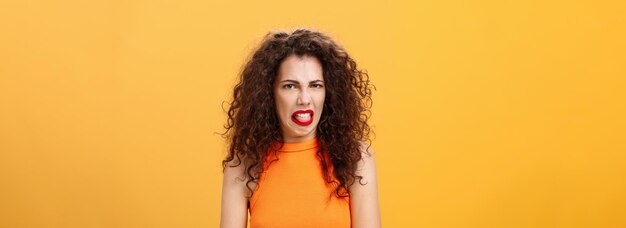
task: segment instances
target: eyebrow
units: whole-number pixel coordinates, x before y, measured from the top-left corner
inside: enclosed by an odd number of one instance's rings
[[[290,83],[300,84],[299,82],[295,80],[288,79],[286,80],[281,81],[281,83],[292,82]],[[313,80],[315,81],[310,81],[309,84],[320,82],[323,83],[325,82],[322,80]]]

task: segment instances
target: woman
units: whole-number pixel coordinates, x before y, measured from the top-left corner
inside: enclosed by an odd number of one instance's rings
[[[341,46],[322,33],[305,29],[297,29],[290,33],[282,32],[269,33],[245,65],[240,75],[239,83],[234,87],[234,97],[228,112],[225,136],[229,145],[228,155],[223,162],[224,174],[221,207],[221,227],[246,227],[249,213],[251,227],[381,227],[374,155],[368,143],[370,130],[367,122],[371,105],[371,87],[367,73],[358,69],[356,63]]]

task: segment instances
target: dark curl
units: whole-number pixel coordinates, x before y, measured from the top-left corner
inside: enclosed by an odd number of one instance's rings
[[[357,164],[362,159],[362,152],[367,153],[363,146],[371,144],[370,134],[371,130],[367,122],[371,114],[370,109],[372,105],[371,90],[376,88],[370,84],[368,73],[358,69],[356,63],[341,46],[323,33],[306,29],[297,29],[291,32],[271,32],[266,35],[260,45],[248,60],[239,75],[239,82],[234,88],[233,99],[228,110],[228,122],[223,126],[226,130],[222,135],[226,138],[228,145],[228,155],[222,163],[223,171],[229,163],[237,158],[232,167],[244,164],[248,190],[252,193],[251,182],[257,183],[264,168],[263,161],[271,156],[276,157],[275,151],[280,148],[271,148],[277,141],[281,147],[284,143],[275,106],[273,87],[280,65],[285,58],[292,55],[316,57],[322,64],[326,93],[323,111],[315,133],[321,146],[317,154],[321,162],[323,174],[327,183],[335,186],[334,193],[339,197],[346,197],[350,195],[349,187],[358,179],[360,184],[363,177],[356,174]],[[329,173],[332,167],[333,173]]]

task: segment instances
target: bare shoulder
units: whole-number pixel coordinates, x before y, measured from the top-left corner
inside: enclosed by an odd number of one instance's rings
[[[234,158],[234,159],[226,163],[225,167],[224,168],[224,177],[225,179],[229,179],[237,177],[245,178],[245,164],[241,161],[236,158]]]
[[[360,141],[360,149],[362,156],[362,158],[360,162],[359,162],[361,166],[365,166],[370,165],[370,166],[374,165],[375,167],[375,153],[371,145],[366,141]]]
[[[366,142],[361,142],[361,148],[362,158],[359,162],[355,173],[363,178],[350,186],[351,196],[350,194],[350,200],[351,214],[353,227],[381,227],[381,222],[378,195],[378,187],[376,171],[375,153],[372,148],[371,145]]]
[[[357,169],[356,174],[364,177],[364,180],[371,180],[375,181],[376,177],[376,170],[375,153],[371,145],[368,142],[362,141],[360,142],[361,158],[357,165]]]
[[[224,184],[232,186],[245,187],[246,183],[249,178],[246,172],[246,163],[241,160],[237,159],[239,158],[235,158],[225,164],[227,165],[224,167]],[[252,188],[254,183],[255,182],[250,182]]]
[[[371,144],[370,144],[366,141],[360,141],[360,148],[363,155],[368,155],[368,157],[373,156],[374,154],[374,150],[372,148]]]
[[[224,168],[222,191],[220,227],[245,227],[247,223],[248,203],[248,199],[246,196],[247,190],[246,186],[247,176],[245,173],[245,163],[239,161],[236,157],[233,161],[227,162]]]

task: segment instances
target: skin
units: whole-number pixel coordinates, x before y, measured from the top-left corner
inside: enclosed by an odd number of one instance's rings
[[[313,138],[322,113],[325,96],[325,86],[323,82],[323,73],[321,64],[317,58],[309,56],[297,56],[293,55],[288,57],[281,63],[274,88],[274,97],[276,104],[276,111],[280,121],[281,129],[285,142],[302,142]],[[350,204],[352,227],[356,228],[375,227],[381,227],[381,222],[378,196],[376,170],[373,150],[362,143],[361,150],[363,154],[362,159],[358,164],[357,175],[363,176],[362,182],[368,184],[362,185],[356,182],[350,188],[351,193]],[[243,164],[235,167],[229,167],[239,163],[236,158],[228,164],[224,172],[222,190],[221,213],[220,227],[225,228],[235,227],[242,228],[247,227],[248,215],[248,199],[244,196],[249,193],[245,185],[247,181]],[[314,111],[313,122],[307,126],[299,126],[290,119],[294,111],[310,109]],[[251,184],[253,190],[255,185]]]
[[[367,184],[362,185],[357,181],[349,187],[351,192],[350,199],[350,204],[352,227],[355,228],[381,228],[381,218],[379,206],[377,177],[376,172],[375,152],[366,143],[362,142],[361,144],[362,158],[358,163],[356,174],[361,176],[364,178],[360,181]]]
[[[280,121],[280,126],[284,140],[289,143],[306,141],[315,137],[316,131],[323,109],[325,97],[325,91],[322,66],[317,58],[309,56],[300,56],[291,55],[284,60],[280,66],[274,87],[274,98],[276,106],[276,110]],[[292,121],[292,114],[298,110],[306,110],[308,109],[313,110],[313,122],[307,126],[300,126]]]

